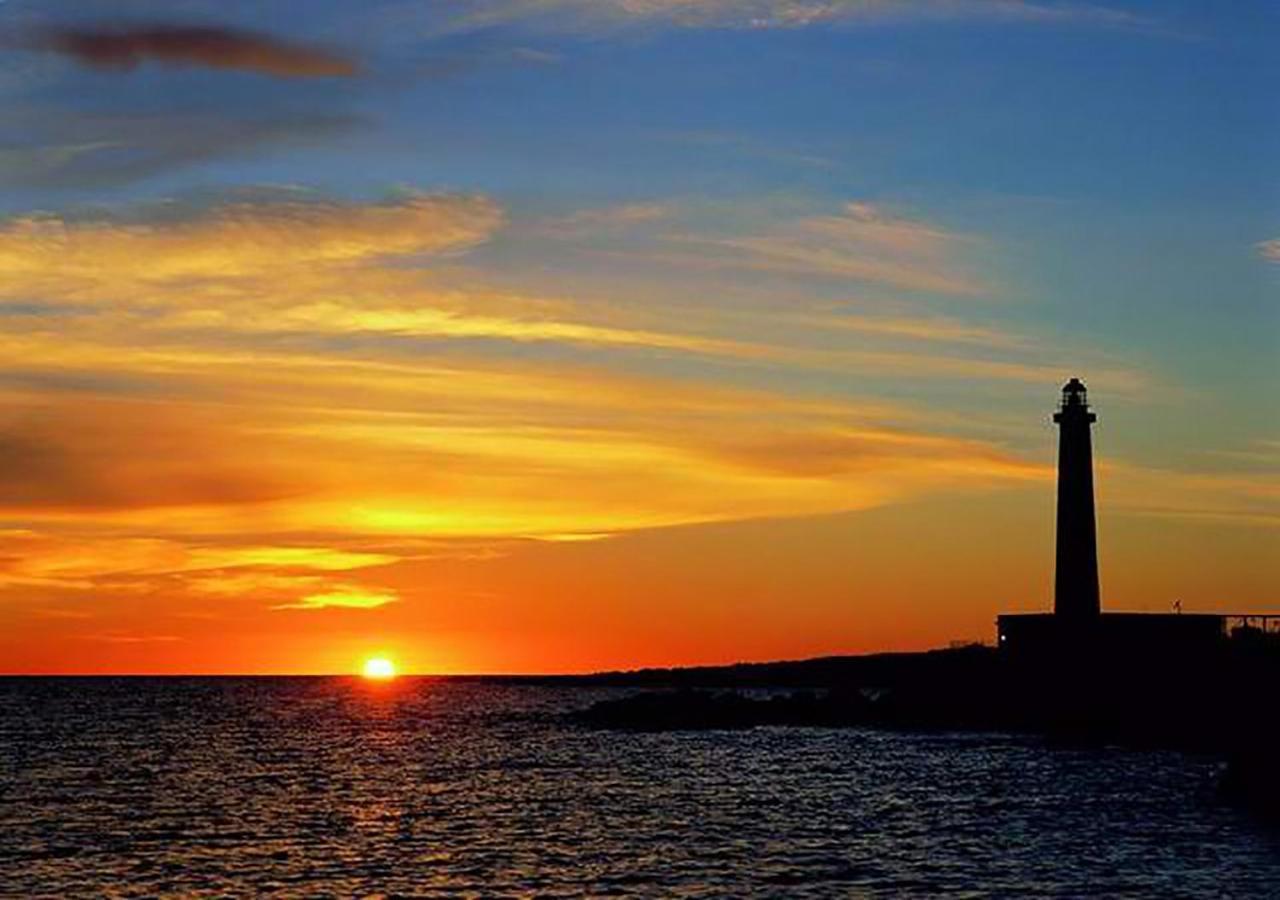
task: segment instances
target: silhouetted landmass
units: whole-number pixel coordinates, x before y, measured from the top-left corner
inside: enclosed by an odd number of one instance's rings
[[[609,671],[582,675],[482,676],[484,680],[552,686],[646,686],[662,688],[696,687],[701,688],[715,687],[730,688],[761,687],[828,688],[846,684],[898,683],[915,680],[935,680],[958,672],[971,673],[989,668],[993,673],[999,656],[993,648],[978,645],[960,648],[913,653],[891,653],[822,657],[810,659],[772,662]]]
[[[648,731],[750,728],[759,726],[844,727],[956,730],[998,730],[1037,733],[1056,741],[1176,748],[1220,755],[1230,763],[1223,787],[1229,796],[1261,812],[1280,816],[1280,745],[1274,725],[1274,702],[1280,683],[1280,636],[1244,633],[1222,642],[1214,652],[1191,656],[1150,648],[1057,647],[1030,658],[983,646],[918,653],[824,658],[803,661],[602,673],[594,675],[503,680],[545,684],[630,686],[646,690],[597,703],[572,715],[572,721],[587,727]]]

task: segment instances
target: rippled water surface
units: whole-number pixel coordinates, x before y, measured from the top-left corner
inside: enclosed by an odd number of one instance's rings
[[[1280,837],[1216,802],[1214,762],[1170,753],[1055,749],[1025,737],[768,728],[737,732],[632,735],[578,730],[558,715],[616,691],[405,679],[380,685],[345,679],[16,679],[0,680],[0,890],[4,895],[323,894],[646,896],[1054,895],[1274,896],[1280,881]]]

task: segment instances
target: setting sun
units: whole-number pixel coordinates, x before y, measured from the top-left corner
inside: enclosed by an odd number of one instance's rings
[[[383,657],[373,657],[364,662],[362,673],[364,677],[369,679],[384,680],[393,678],[397,673],[394,664],[390,659]]]

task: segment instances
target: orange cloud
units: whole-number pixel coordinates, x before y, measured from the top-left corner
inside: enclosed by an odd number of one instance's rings
[[[163,539],[126,536],[60,535],[28,529],[7,529],[0,532],[0,585],[57,587],[71,589],[91,589],[105,578],[151,573],[182,565],[185,555],[181,545]]]
[[[307,595],[297,602],[275,606],[275,610],[317,610],[335,607],[353,609],[374,609],[398,601],[398,594],[389,590],[376,590],[354,587],[342,587]]]
[[[0,584],[46,583],[75,588],[87,586],[83,580],[107,576],[177,576],[196,585],[216,572],[218,578],[261,579],[263,584],[273,577],[282,579],[278,586],[313,585],[328,576],[323,573],[354,571],[387,565],[403,558],[398,554],[347,549],[342,547],[240,545],[233,543],[193,544],[181,537],[139,537],[126,534],[40,531],[29,529],[0,530]]]
[[[502,223],[503,213],[492,201],[478,196],[409,194],[383,203],[359,204],[322,201],[307,197],[226,203],[175,218],[131,220],[96,219],[75,220],[53,215],[34,215],[12,218],[0,228],[0,286],[42,290],[43,295],[105,301],[109,290],[124,285],[188,285],[192,280],[213,278],[222,281],[307,266],[350,265],[379,258],[462,251],[486,239]]]
[[[0,228],[0,288],[10,293],[110,309],[99,313],[98,328],[120,323],[134,337],[139,327],[151,330],[329,334],[374,333],[419,337],[480,338],[522,342],[539,341],[654,348],[732,356],[767,356],[768,350],[747,343],[641,327],[563,319],[572,303],[473,288],[461,289],[433,284],[423,269],[388,266],[386,262],[462,253],[487,239],[504,222],[503,210],[485,197],[413,194],[382,203],[344,204],[305,199],[230,203],[172,218],[71,220],[52,215],[17,217]],[[145,311],[145,316],[121,321],[130,310]]]
[[[398,557],[382,553],[354,551],[337,548],[294,546],[237,546],[233,547],[208,547],[192,550],[185,569],[215,569],[245,567],[299,568],[323,571],[345,571],[382,565],[397,561]]]
[[[104,531],[86,533],[75,528],[82,520],[65,533],[19,529],[0,531],[0,595],[23,596],[36,592],[54,596],[81,596],[77,609],[52,609],[45,615],[60,619],[97,619],[98,597],[164,597],[177,611],[194,601],[211,600],[232,604],[251,603],[262,609],[321,609],[327,607],[371,609],[397,600],[394,590],[366,585],[352,577],[361,571],[400,561],[400,556],[334,547],[208,545],[191,544],[180,538],[142,538]]]
[[[870,423],[901,411],[779,394],[531,367],[520,370],[457,368],[440,372],[410,365],[301,366],[258,360],[249,367],[232,360],[213,370],[208,352],[189,361],[169,356],[161,370],[171,392],[193,377],[189,391],[216,385],[221,403],[90,397],[50,402],[31,395],[11,396],[29,409],[9,424],[10,443],[36,448],[12,459],[10,486],[0,485],[0,510],[44,523],[94,521],[159,533],[238,535],[249,520],[254,534],[306,532],[494,536],[591,533],[730,518],[803,514],[859,508],[934,487],[984,484],[1027,477],[1011,455],[990,447]],[[792,435],[794,461],[788,468],[729,451],[781,434]],[[209,566],[248,564],[255,544],[207,562]],[[314,568],[370,565],[372,558],[342,556]],[[136,373],[147,364],[122,352],[120,364]],[[821,458],[829,473],[814,479],[810,459]],[[273,564],[290,565],[289,553],[279,552]],[[771,416],[768,431],[761,431],[761,416]]]
[[[351,60],[329,51],[285,42],[268,35],[226,27],[154,24],[108,27],[52,26],[27,37],[29,46],[62,54],[92,68],[129,71],[146,62],[152,61],[171,66],[197,66],[215,69],[237,70],[283,78],[344,77],[356,74],[358,68]]]

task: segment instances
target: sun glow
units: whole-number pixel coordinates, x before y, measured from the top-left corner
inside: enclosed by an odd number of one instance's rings
[[[390,659],[383,657],[374,657],[366,660],[363,665],[362,673],[364,678],[376,680],[387,680],[396,676],[396,670],[394,664]]]

